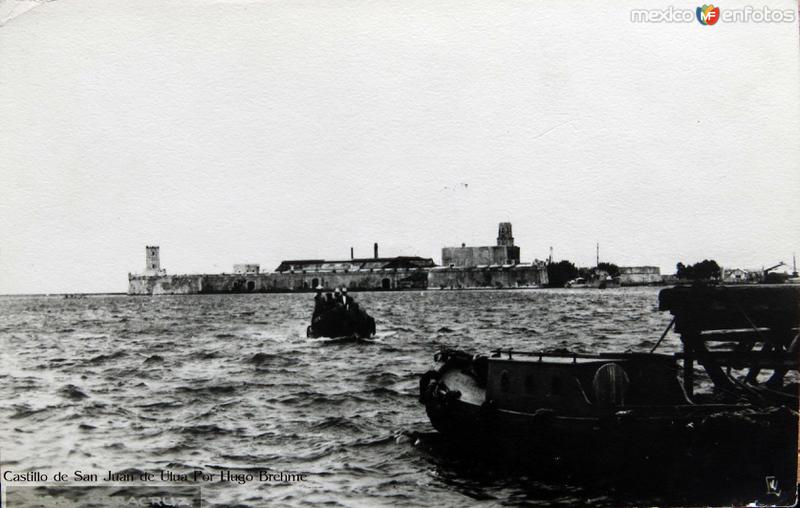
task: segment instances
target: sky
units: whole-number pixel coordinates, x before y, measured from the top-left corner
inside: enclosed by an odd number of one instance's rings
[[[633,23],[630,9],[696,9],[697,3],[672,2],[349,0],[244,1],[0,0],[0,293],[125,292],[128,273],[144,271],[145,245],[160,245],[162,266],[170,273],[230,273],[233,263],[254,262],[271,271],[285,258],[348,258],[351,245],[357,256],[371,256],[373,242],[379,242],[381,255],[420,255],[440,263],[442,246],[495,244],[498,222],[510,221],[523,262],[553,256],[591,267],[599,241],[601,262],[660,266],[663,273],[674,273],[675,264],[713,258],[726,267],[758,268],[792,260],[800,229],[800,65],[797,23]],[[756,5],[797,11],[796,2],[776,1]],[[725,2],[723,9],[741,8],[747,3]]]

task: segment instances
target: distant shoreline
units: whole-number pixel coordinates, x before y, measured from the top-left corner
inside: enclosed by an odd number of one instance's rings
[[[93,292],[87,293],[72,292],[68,293],[22,293],[0,294],[0,298],[5,297],[14,297],[37,296],[53,297],[60,296],[106,296],[127,295],[127,292]]]
[[[0,294],[0,298],[29,297],[78,297],[125,296],[134,297],[197,296],[242,295],[312,294],[315,290],[305,289],[304,290],[286,291],[252,292],[211,292],[182,294],[178,293],[165,293],[152,295],[138,294],[129,294],[125,292],[64,293],[36,293]],[[398,293],[431,292],[437,293],[487,291],[498,292],[521,291],[543,291],[565,289],[575,292],[588,291],[599,291],[595,288],[564,288],[532,287],[511,287],[505,288],[483,287],[447,288],[443,289],[438,288],[384,290],[378,289],[352,289],[352,293]],[[649,287],[654,288],[664,288],[670,285],[637,285],[605,289],[600,291],[607,291],[615,289],[623,289]]]

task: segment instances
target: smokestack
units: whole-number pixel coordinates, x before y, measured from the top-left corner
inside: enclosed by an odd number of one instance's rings
[[[353,260],[354,258],[354,249],[351,245],[350,252],[350,259]]]
[[[374,258],[377,259],[378,257],[378,244],[376,241],[374,244]]]

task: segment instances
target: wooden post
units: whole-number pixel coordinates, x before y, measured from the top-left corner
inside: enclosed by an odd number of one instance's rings
[[[789,359],[797,357],[798,352],[800,352],[800,334],[795,335],[793,339],[791,337],[792,332],[791,328],[779,331],[780,343],[790,342],[787,351],[787,356]],[[775,369],[771,377],[765,383],[770,389],[780,389],[783,385],[783,379],[788,370],[788,369],[782,367]]]
[[[691,400],[693,397],[693,384],[694,380],[693,365],[693,357],[692,352],[685,347],[684,350],[685,355],[684,358],[684,368],[683,375],[684,389],[687,395]]]
[[[700,335],[698,331],[694,339],[694,349],[698,354],[699,360],[714,384],[717,388],[730,390],[734,388],[734,385],[717,362],[709,355],[702,353],[709,353]]]
[[[690,400],[693,398],[694,376],[694,367],[695,349],[699,336],[699,332],[696,328],[685,316],[676,317],[676,331],[680,331],[680,336],[684,351],[684,368],[683,375],[684,389]]]

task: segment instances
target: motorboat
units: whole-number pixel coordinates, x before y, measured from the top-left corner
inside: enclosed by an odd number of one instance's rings
[[[307,337],[312,338],[326,337],[331,338],[338,338],[349,337],[359,339],[364,339],[373,337],[376,331],[375,320],[359,306],[353,305],[346,306],[342,304],[337,304],[332,307],[321,312],[317,315],[312,317],[312,321],[307,330]]]

